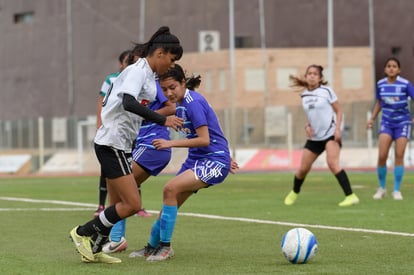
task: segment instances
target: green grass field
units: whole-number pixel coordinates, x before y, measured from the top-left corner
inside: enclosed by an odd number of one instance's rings
[[[165,262],[149,263],[142,259],[128,259],[129,252],[145,245],[154,218],[129,217],[127,224],[127,238],[129,245],[126,253],[117,254],[124,262],[116,265],[82,263],[68,237],[69,230],[78,224],[83,224],[92,217],[98,199],[98,177],[0,178],[0,213],[2,244],[0,251],[0,274],[221,274],[413,274],[414,234],[414,222],[412,216],[414,208],[414,173],[406,172],[402,189],[404,201],[395,201],[389,196],[380,201],[373,201],[372,196],[377,187],[375,173],[349,173],[354,189],[361,201],[359,205],[343,209],[337,205],[344,197],[335,179],[330,173],[312,172],[308,177],[296,204],[287,208],[283,203],[284,196],[291,190],[293,173],[251,174],[230,175],[225,183],[213,188],[202,190],[191,198],[181,209],[177,222],[173,239],[175,257]],[[281,238],[286,231],[301,224],[313,232],[319,241],[318,253],[309,263],[302,265],[292,265],[283,258],[280,247]],[[143,187],[144,208],[151,210],[159,210],[162,202],[162,186],[172,176],[161,176],[147,180]],[[392,187],[392,173],[388,174],[388,192]]]

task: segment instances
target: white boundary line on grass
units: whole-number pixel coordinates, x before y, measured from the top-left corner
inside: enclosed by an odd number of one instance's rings
[[[361,228],[341,227],[335,226],[317,225],[296,223],[264,220],[246,218],[234,217],[230,217],[215,215],[179,212],[178,215],[183,216],[195,217],[202,218],[220,220],[234,221],[243,222],[263,224],[280,225],[284,226],[301,227],[334,230],[343,231],[360,232],[376,234],[391,235],[399,236],[414,237],[414,233],[401,232],[382,230],[365,229]],[[95,209],[95,204],[53,200],[41,200],[24,198],[8,197],[4,197],[0,196],[0,200],[25,202],[36,203],[48,203],[52,204],[65,205],[89,207],[92,208],[0,208],[0,212],[11,211],[89,211]],[[151,213],[158,213],[158,211],[146,210]]]

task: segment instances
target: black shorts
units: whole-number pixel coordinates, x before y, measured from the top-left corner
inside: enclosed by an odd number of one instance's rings
[[[131,174],[132,172],[132,157],[130,153],[126,153],[122,150],[119,150],[109,146],[95,144],[95,152],[100,163],[101,167],[101,175],[107,178],[112,179]]]
[[[307,140],[307,141],[304,147],[317,155],[319,155],[324,152],[325,148],[326,145],[328,141],[334,140],[334,136],[332,136],[324,140],[319,141]],[[342,145],[343,144],[339,143],[340,147],[342,147]]]

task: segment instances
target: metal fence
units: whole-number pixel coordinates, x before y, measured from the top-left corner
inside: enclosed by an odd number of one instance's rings
[[[95,117],[65,117],[20,119],[0,121],[0,150],[6,154],[12,152],[32,154],[32,169],[36,170],[54,154],[60,150],[79,150],[80,146],[84,151],[93,151],[93,140],[95,132]],[[275,106],[282,112],[274,112],[269,116],[263,108],[241,109],[236,109],[234,122],[230,122],[230,110],[216,110],[226,136],[230,136],[230,130],[235,129],[233,148],[286,148],[290,144],[294,149],[303,146],[305,139],[304,126],[306,119],[301,106]],[[348,104],[341,104],[344,113],[343,142],[346,146],[359,147],[368,147],[368,139],[366,127],[367,113],[372,108],[372,103],[366,102],[357,102]],[[376,142],[376,132],[374,128],[372,139]],[[179,137],[172,131],[172,139]]]

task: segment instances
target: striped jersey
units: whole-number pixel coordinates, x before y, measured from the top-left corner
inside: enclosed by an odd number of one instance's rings
[[[143,118],[129,111],[125,111],[122,102],[124,93],[134,96],[144,107],[151,103],[155,99],[157,91],[155,82],[156,76],[145,58],[141,58],[135,63],[124,69],[115,80],[103,100],[101,115],[102,121],[102,126],[98,129],[94,140],[96,144],[109,146],[130,153],[132,149],[132,144],[138,134]]]
[[[168,127],[162,126],[150,121],[144,120],[139,131],[139,133],[136,139],[136,143],[135,147],[143,146],[155,149],[155,148],[152,144],[152,140],[158,138],[169,140],[170,138],[170,133]],[[157,94],[155,100],[148,106],[151,110],[155,111],[163,107],[167,99],[162,91],[162,90],[157,79],[156,84],[157,90]],[[171,148],[162,149],[166,151],[171,151]]]
[[[210,139],[210,145],[203,147],[193,147],[189,148],[188,158],[195,159],[201,159],[206,158],[222,160],[223,158],[228,161],[230,161],[230,155],[228,143],[223,133],[217,117],[213,109],[202,95],[196,92],[187,89],[181,104],[177,104],[176,111],[176,115],[184,120],[184,123],[182,127],[179,131],[187,138],[189,139],[197,137],[196,129],[202,126],[208,126],[208,128]]]
[[[111,86],[115,79],[119,76],[120,72],[114,72],[116,73],[112,73],[107,76],[102,84],[101,89],[99,94],[103,97],[104,97]]]
[[[382,115],[381,122],[388,125],[398,125],[411,124],[411,117],[409,107],[409,97],[414,99],[414,88],[410,82],[406,79],[397,75],[396,81],[392,83],[388,83],[387,78],[383,78],[377,82],[376,95],[376,99],[379,100],[382,111]]]
[[[311,91],[307,90],[303,91],[301,95],[302,101],[302,105],[312,129],[314,135],[309,139],[317,141],[320,140],[324,140],[334,135],[335,130],[336,126],[336,116],[334,111],[331,105],[338,100],[336,95],[333,90],[329,87],[322,85],[321,86]]]

